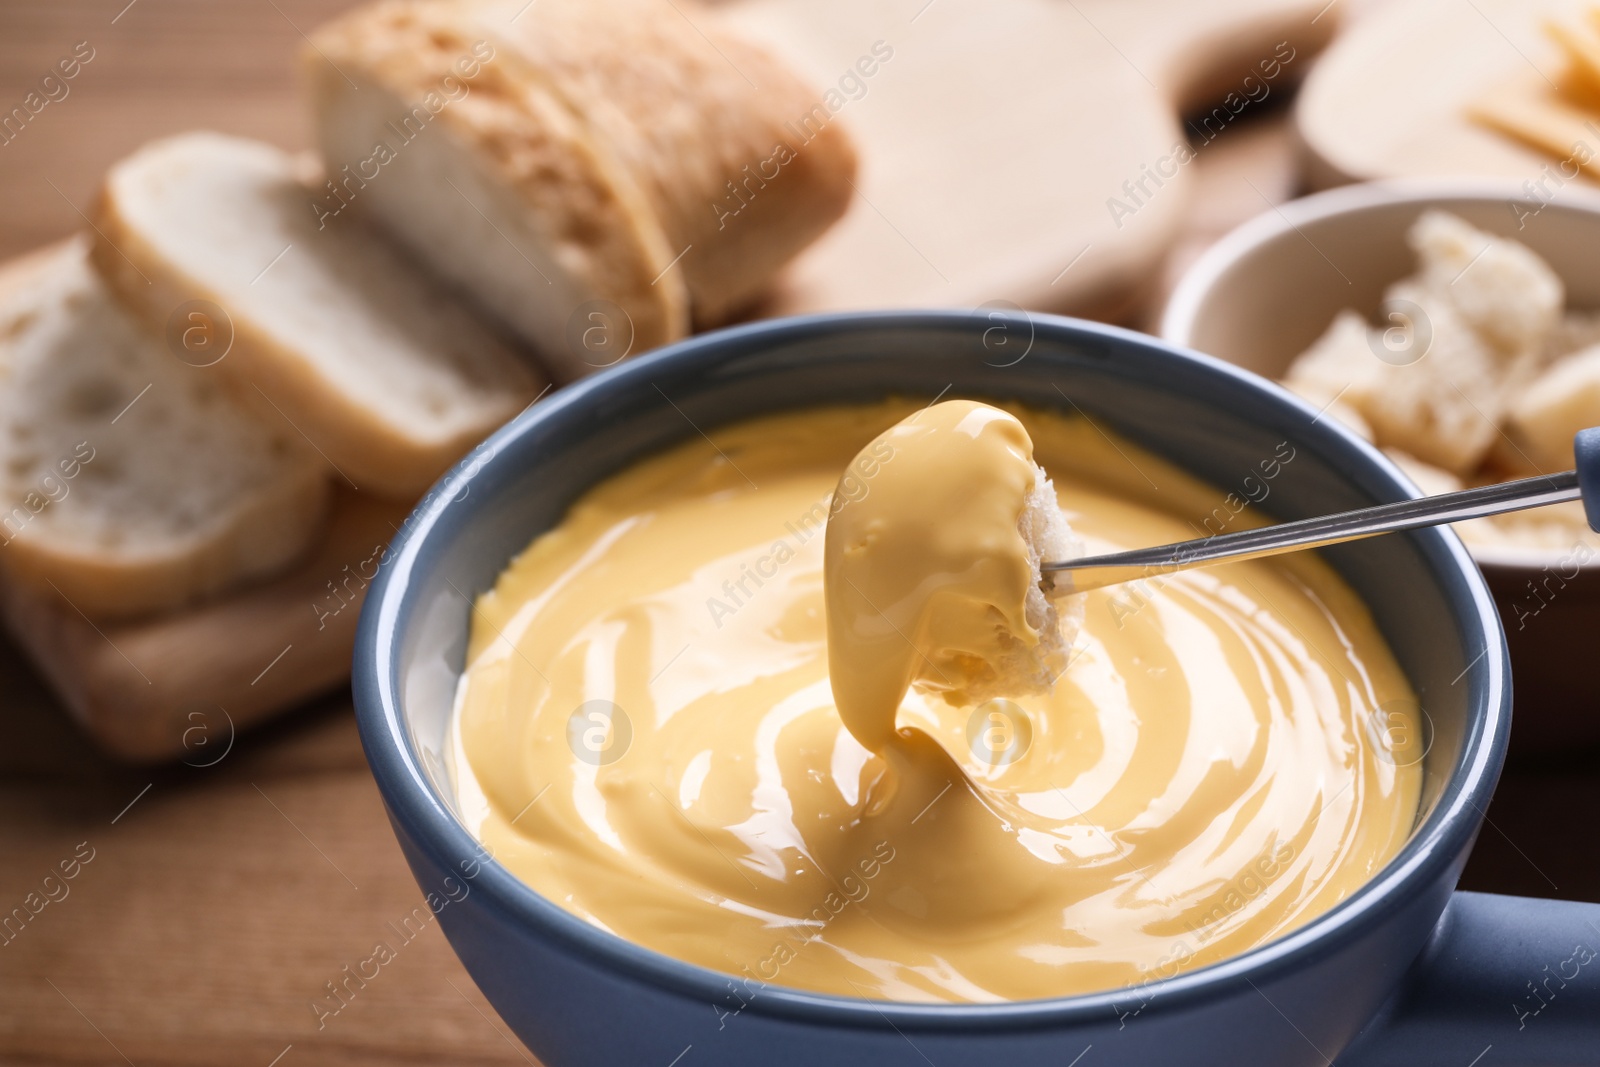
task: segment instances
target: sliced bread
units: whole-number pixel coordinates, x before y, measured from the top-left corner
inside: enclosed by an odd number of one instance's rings
[[[8,576],[60,594],[79,612],[95,618],[136,615],[180,606],[286,567],[306,548],[318,531],[328,495],[327,469],[289,428],[274,428],[250,418],[212,371],[188,365],[140,328],[106,289],[87,259],[88,240],[76,239],[20,261],[0,278],[0,528],[0,566]]]
[[[322,228],[297,159],[264,143],[209,133],[192,133],[154,142],[114,166],[106,178],[98,214],[94,261],[120,297],[158,332],[167,332],[183,306],[198,299],[220,306],[231,327],[231,346],[215,367],[266,418],[306,439],[353,488],[398,498],[415,498],[464,452],[528,403],[542,384],[535,369],[490,331],[464,303],[371,229],[358,223]]]
[[[369,213],[535,345],[558,377],[569,378],[685,335],[692,321],[716,322],[757,296],[782,266],[844,213],[854,192],[855,152],[840,123],[805,126],[822,97],[768,53],[720,29],[718,13],[685,0],[420,0],[392,0],[360,8],[314,33],[305,58],[329,182],[321,207],[330,214]]]

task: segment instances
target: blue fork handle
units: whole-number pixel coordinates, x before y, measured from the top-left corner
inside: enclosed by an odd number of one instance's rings
[[[1576,464],[1587,521],[1593,530],[1600,533],[1600,426],[1579,431],[1574,440]]]

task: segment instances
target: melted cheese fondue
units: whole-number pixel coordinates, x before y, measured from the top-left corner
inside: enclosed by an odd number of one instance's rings
[[[835,487],[872,494],[874,471],[916,458],[867,446],[920,405],[900,401],[765,417],[691,440],[602,481],[517,557],[476,605],[453,733],[452,762],[463,819],[499,860],[550,901],[629,941],[730,975],[730,991],[747,999],[764,983],[913,1002],[1030,999],[1134,986],[1233,955],[1281,936],[1339,902],[1379,869],[1409,835],[1418,805],[1421,745],[1410,688],[1361,602],[1312,554],[1212,567],[1087,594],[1070,664],[1047,693],[962,707],[916,686],[847,727],[833,698],[824,592],[824,529]],[[1089,554],[1193,538],[1205,516],[1226,515],[1232,530],[1252,523],[1213,490],[1084,421],[1013,407]],[[1288,444],[1238,476],[1267,487],[1295,458]],[[909,634],[899,649],[882,634],[881,656],[920,650]]]

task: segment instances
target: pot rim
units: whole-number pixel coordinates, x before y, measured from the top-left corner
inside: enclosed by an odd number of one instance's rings
[[[1463,616],[1464,630],[1481,634],[1485,648],[1461,674],[1480,695],[1475,699],[1460,761],[1403,848],[1375,876],[1335,907],[1280,938],[1228,959],[1144,985],[1081,995],[989,1004],[880,1001],[764,984],[743,1010],[780,1018],[844,1028],[881,1028],[885,1021],[905,1031],[960,1030],[972,1033],[1017,1032],[1101,1021],[1134,995],[1165,1010],[1194,1006],[1316,963],[1351,944],[1443,874],[1471,843],[1504,759],[1510,724],[1509,660],[1498,614],[1479,570],[1453,532],[1431,529],[1410,533],[1428,543],[1435,576]],[[800,338],[903,329],[984,329],[970,311],[838,312],[764,321],[709,333],[668,346],[561,389],[511,421],[441,479],[400,530],[365,601],[357,635],[353,675],[355,707],[364,749],[383,798],[399,828],[441,868],[452,871],[463,857],[481,857],[481,847],[429,782],[400,711],[396,635],[406,623],[405,600],[413,571],[428,566],[418,558],[445,514],[485,495],[467,492],[474,479],[515,451],[510,445],[540,424],[573,417],[612,391],[649,386],[658,369],[680,363],[715,363]],[[662,992],[712,1005],[725,1002],[734,976],[669,957],[593,926],[543,897],[494,860],[483,859],[473,885],[493,907],[557,949]],[[1268,381],[1230,364],[1129,330],[1052,315],[1025,313],[1034,328],[1068,340],[1108,343],[1158,362],[1198,362],[1239,389],[1263,394],[1312,418],[1315,409]],[[1345,429],[1323,423],[1316,428],[1358,457],[1396,499],[1412,496],[1416,490],[1382,454]]]

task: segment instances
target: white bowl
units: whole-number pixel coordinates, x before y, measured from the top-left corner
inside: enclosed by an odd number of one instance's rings
[[[1269,377],[1280,377],[1294,358],[1320,336],[1339,311],[1351,307],[1375,323],[1385,287],[1415,270],[1415,258],[1404,237],[1412,222],[1428,208],[1446,209],[1482,229],[1521,241],[1545,259],[1565,282],[1568,308],[1600,309],[1600,192],[1571,182],[1559,190],[1496,180],[1436,178],[1363,183],[1319,193],[1276,208],[1239,227],[1207,251],[1183,277],[1167,305],[1160,327],[1162,339],[1221,358]],[[1576,565],[1565,552],[1474,544],[1471,548],[1495,594],[1510,641],[1520,708],[1538,710],[1520,721],[1515,746],[1526,750],[1600,740],[1600,720],[1581,711],[1597,688],[1587,673],[1586,633],[1600,625],[1600,556]]]

